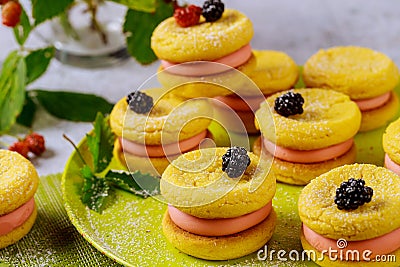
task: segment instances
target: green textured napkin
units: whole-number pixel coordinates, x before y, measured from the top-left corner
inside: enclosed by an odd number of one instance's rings
[[[106,256],[102,254],[89,244],[78,232],[71,223],[64,208],[61,193],[61,174],[42,177],[35,198],[38,209],[38,215],[35,223],[31,231],[25,237],[15,244],[0,250],[0,267],[11,266],[111,266],[121,266]]]

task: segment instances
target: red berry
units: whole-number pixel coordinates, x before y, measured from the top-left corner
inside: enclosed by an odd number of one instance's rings
[[[8,1],[10,2],[5,3],[3,7],[2,8],[2,22],[5,26],[14,27],[20,22],[20,18],[22,11],[21,6],[18,2],[12,1]]]
[[[177,23],[182,27],[187,27],[192,26],[198,24],[200,17],[202,13],[202,8],[195,5],[190,5],[186,7],[184,7],[176,8],[174,12],[174,17]]]
[[[43,136],[39,134],[34,132],[26,136],[24,142],[30,151],[36,155],[39,156],[46,150],[45,145],[45,141]]]
[[[0,0],[0,5],[3,5],[10,1],[11,0]]]
[[[26,158],[28,158],[29,149],[27,145],[24,141],[17,141],[8,148],[8,150],[16,152],[20,154]]]

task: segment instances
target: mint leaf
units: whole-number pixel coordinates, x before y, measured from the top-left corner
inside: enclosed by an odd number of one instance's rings
[[[92,94],[86,94],[63,91],[49,91],[37,89],[30,91],[30,95],[38,100],[38,101],[49,113],[58,118],[73,121],[93,122],[98,111],[104,114],[109,114],[114,106],[103,98]]]
[[[138,171],[131,173],[123,171],[109,170],[105,176],[105,179],[113,186],[118,188],[135,194],[144,198],[151,196],[156,195],[160,193],[160,179],[151,175],[142,173]]]
[[[33,51],[28,55],[26,56],[25,61],[27,68],[27,84],[31,83],[32,82],[41,76],[46,70],[50,62],[54,55],[55,51],[54,47],[49,47],[41,49],[40,49]]]
[[[25,94],[26,72],[26,68],[24,58],[18,54],[18,51],[12,51],[9,55],[4,61],[2,71],[0,75],[0,133],[8,130],[15,122],[17,117],[20,113],[22,109],[24,104]]]
[[[31,127],[33,123],[33,121],[35,114],[36,110],[36,106],[32,99],[31,98],[28,93],[26,93],[24,105],[22,111],[17,118],[16,122],[19,124],[20,124],[27,127]]]
[[[153,31],[158,24],[165,19],[173,15],[173,9],[172,4],[165,3],[163,0],[156,0],[156,10],[154,13],[150,13],[129,9],[126,16],[125,21],[123,28],[128,37],[127,38],[127,47],[128,51],[136,60],[142,64],[148,64],[158,59],[151,48],[151,36]]]
[[[25,42],[29,35],[32,29],[32,27],[29,18],[26,13],[26,12],[22,6],[21,4],[22,12],[20,18],[20,23],[16,26],[13,28],[15,39],[17,40],[18,44],[22,46]]]
[[[94,122],[94,128],[92,132],[86,135],[87,139],[88,146],[93,158],[93,167],[95,173],[99,173],[106,169],[110,162],[113,156],[113,152],[114,144],[115,137],[111,130],[109,123],[109,117],[105,118],[101,113],[98,113]]]
[[[67,7],[71,5],[74,1],[75,0],[56,0],[58,1],[50,0],[32,0],[32,13],[33,17],[35,20],[35,24],[37,25],[43,22],[48,19],[50,19],[58,15],[68,8]]]
[[[154,12],[155,10],[155,6],[156,0],[112,0],[111,1],[127,6],[130,9],[132,9],[145,12]]]
[[[105,179],[99,178],[95,176],[87,165],[85,165],[81,170],[82,177],[84,178],[84,184],[83,182],[81,201],[92,210],[99,212],[103,210],[107,196],[109,196],[110,187]]]

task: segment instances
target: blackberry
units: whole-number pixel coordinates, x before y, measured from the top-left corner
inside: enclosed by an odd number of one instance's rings
[[[226,172],[229,177],[232,178],[236,178],[242,175],[250,163],[250,159],[245,148],[241,147],[232,147],[227,150],[227,151],[222,157],[222,171]]]
[[[351,178],[347,181],[341,183],[340,187],[336,189],[336,195],[334,201],[337,206],[339,210],[354,210],[366,203],[370,202],[373,195],[373,190],[371,187],[365,186],[365,181],[362,179],[357,179]]]
[[[206,21],[209,22],[213,22],[221,18],[224,11],[224,3],[219,0],[208,0],[204,2],[202,9],[202,14]]]
[[[144,93],[139,91],[135,91],[127,95],[126,100],[131,110],[139,114],[143,114],[147,113],[152,109],[153,105],[153,98],[150,96]]]
[[[285,117],[292,115],[298,114],[302,114],[303,113],[303,109],[304,99],[301,95],[302,94],[298,93],[289,92],[287,93],[282,95],[275,99],[275,103],[274,108],[277,113]]]

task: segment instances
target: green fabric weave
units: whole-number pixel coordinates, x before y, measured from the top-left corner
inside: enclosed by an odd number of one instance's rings
[[[41,177],[39,186],[35,196],[35,200],[38,208],[38,216],[32,230],[23,238],[15,244],[0,250],[0,267],[11,266],[86,266],[90,267],[101,266],[121,266],[106,256],[102,254],[89,244],[78,232],[71,223],[64,208],[61,192],[61,174]]]

